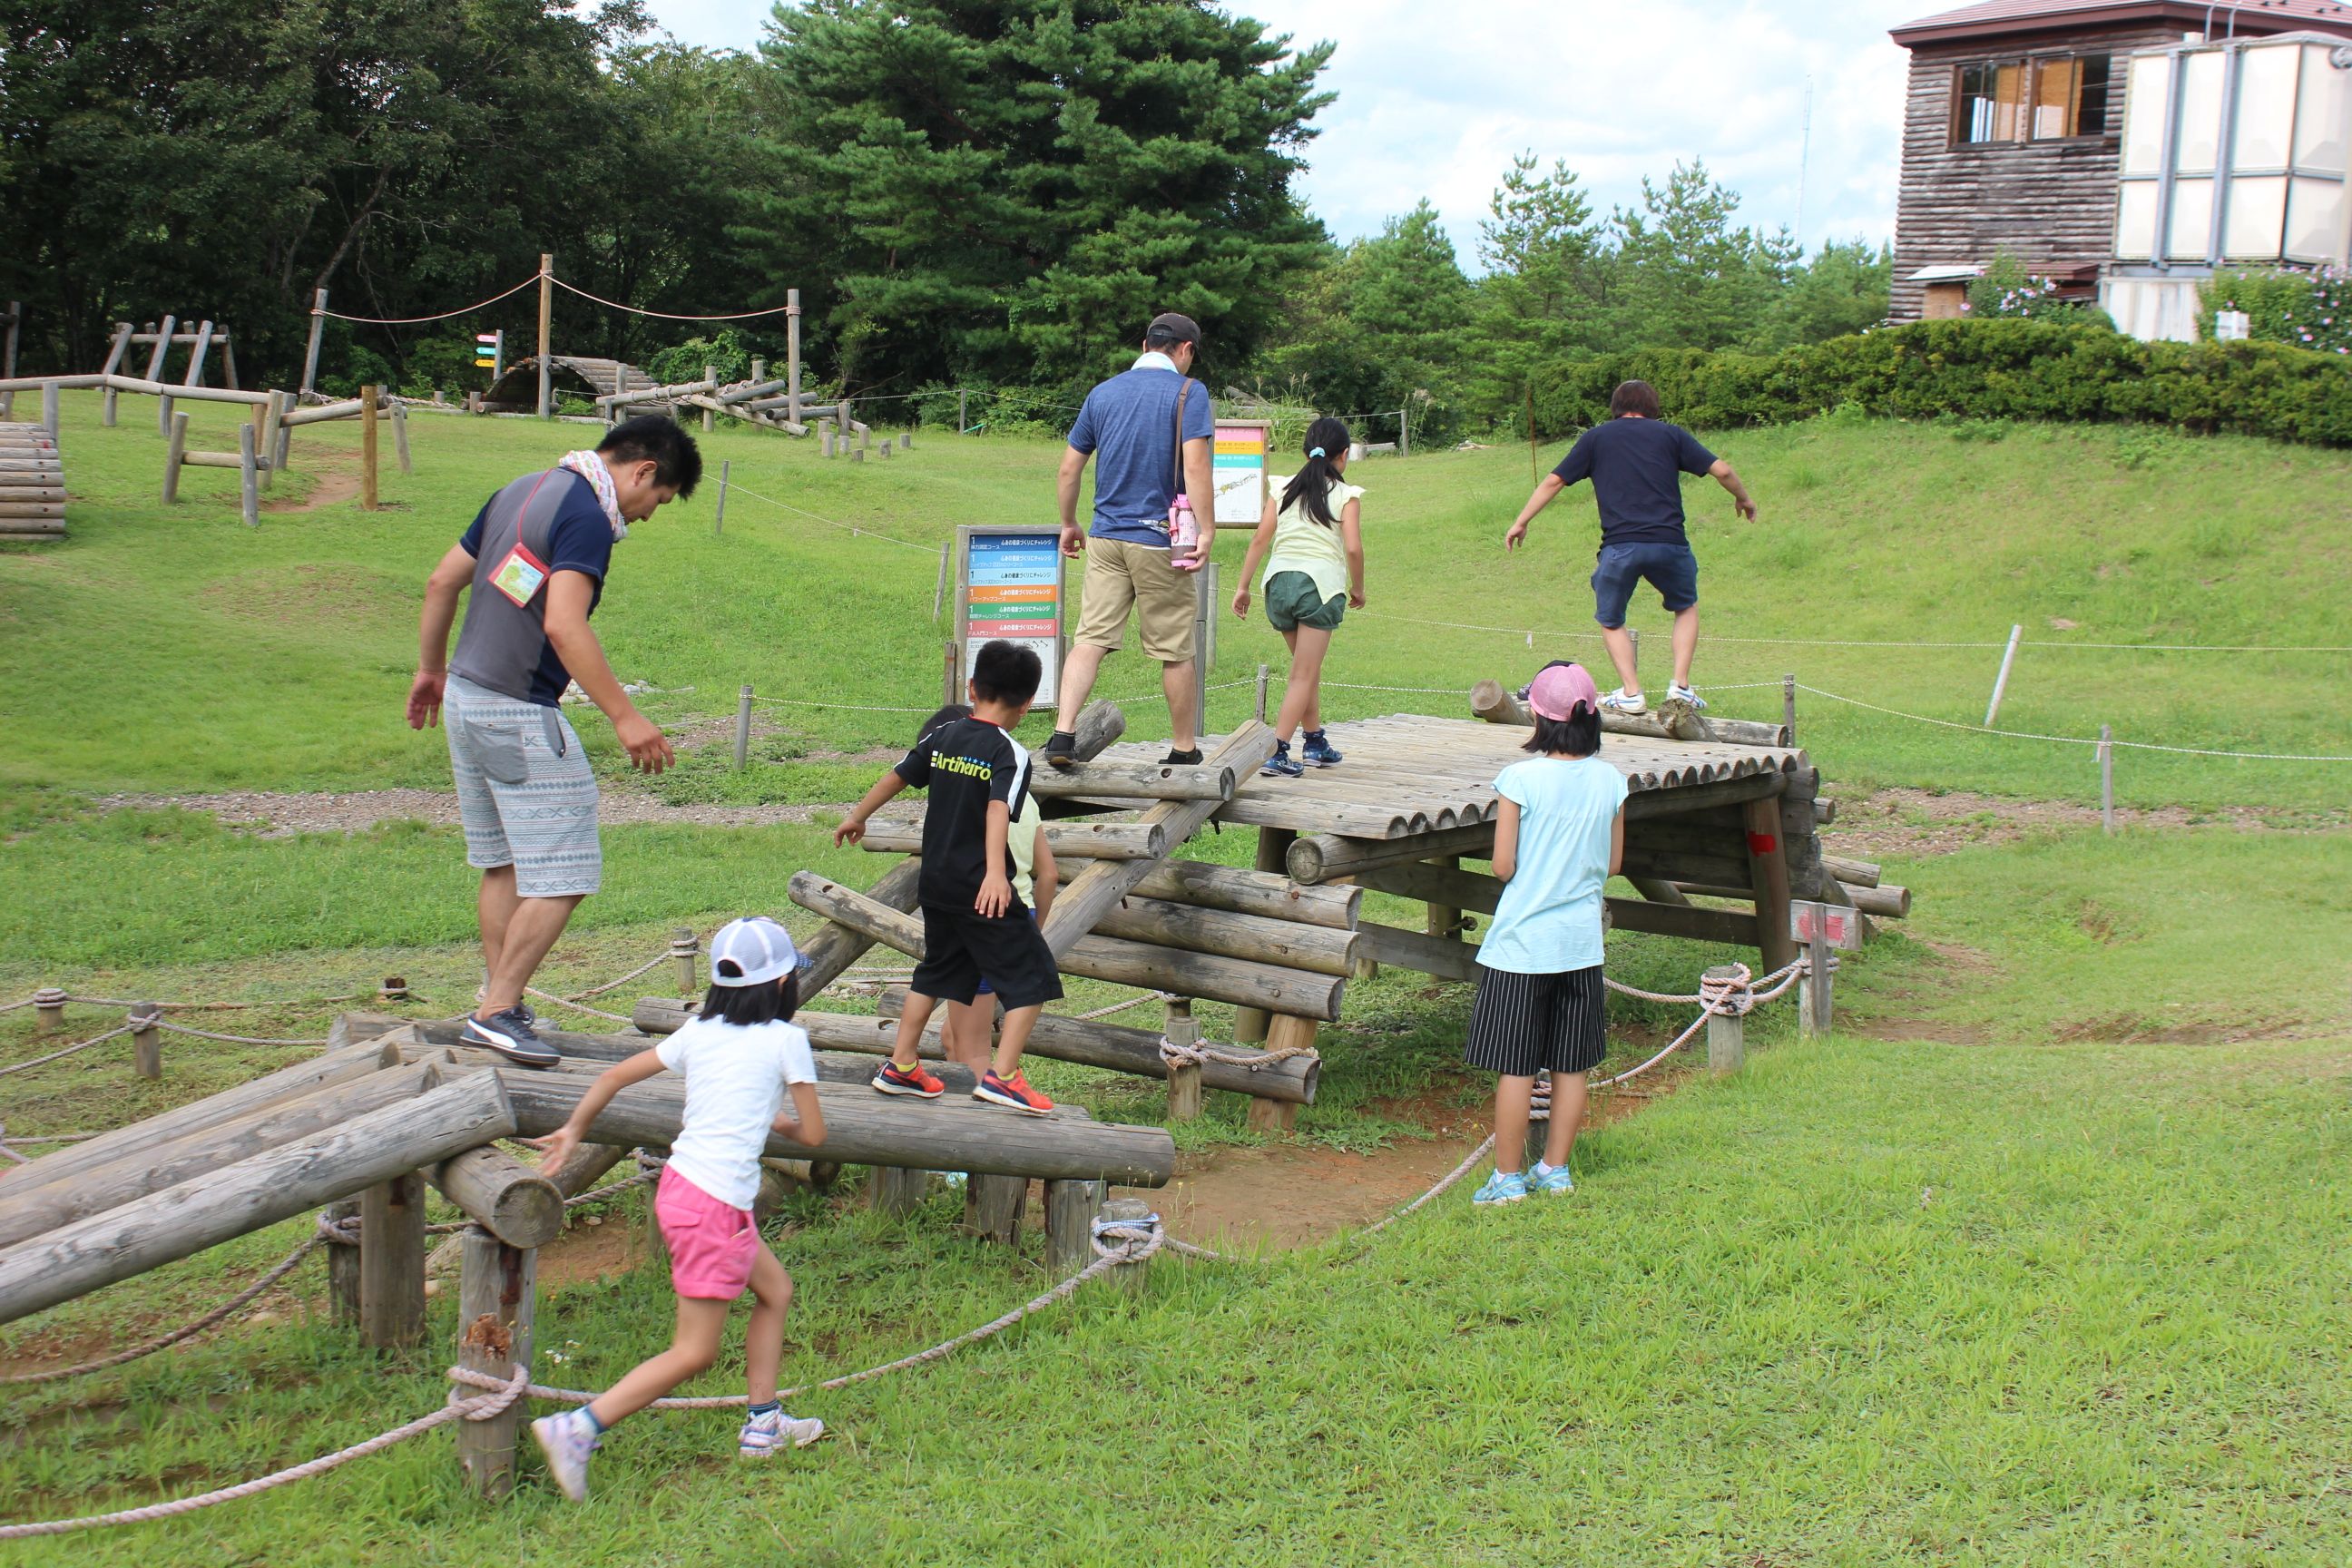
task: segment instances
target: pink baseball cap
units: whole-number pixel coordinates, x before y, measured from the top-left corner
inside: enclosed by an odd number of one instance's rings
[[[1562,662],[1551,664],[1537,675],[1528,690],[1528,700],[1534,712],[1544,719],[1559,721],[1571,718],[1580,707],[1597,712],[1599,695],[1591,675],[1579,664]]]

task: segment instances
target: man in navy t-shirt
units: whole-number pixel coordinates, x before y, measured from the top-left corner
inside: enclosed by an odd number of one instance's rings
[[[1068,436],[1057,479],[1063,554],[1086,557],[1080,624],[1059,681],[1057,726],[1044,750],[1047,763],[1065,768],[1076,760],[1075,726],[1105,658],[1121,647],[1129,612],[1134,608],[1144,652],[1160,662],[1171,725],[1171,763],[1198,763],[1193,636],[1198,576],[1171,560],[1171,507],[1181,493],[1199,507],[1199,542],[1189,559],[1205,563],[1213,542],[1212,458],[1213,416],[1207,389],[1189,377],[1201,331],[1192,318],[1171,312],[1153,319],[1133,366],[1091,390]],[[1090,456],[1097,460],[1092,525],[1082,532],[1076,521],[1080,480]]]
[[[1664,607],[1673,613],[1673,680],[1664,704],[1695,712],[1706,707],[1688,684],[1698,635],[1696,562],[1686,537],[1679,480],[1683,474],[1711,476],[1732,495],[1737,514],[1753,522],[1758,510],[1730,464],[1709,452],[1685,429],[1661,420],[1656,391],[1644,381],[1626,381],[1612,395],[1611,421],[1586,430],[1555,470],[1540,481],[1505,537],[1507,550],[1524,542],[1531,521],[1566,488],[1588,478],[1593,486],[1603,533],[1591,582],[1602,638],[1621,677],[1622,688],[1601,700],[1604,710],[1637,715],[1647,710],[1624,618],[1633,590],[1643,579],[1660,592]]]
[[[656,774],[674,759],[662,731],[634,707],[587,624],[600,599],[615,542],[667,500],[692,492],[701,468],[696,444],[668,417],[643,416],[615,426],[594,450],[568,453],[557,467],[514,480],[496,493],[429,576],[420,626],[420,660],[406,706],[409,724],[420,730],[444,719],[470,865],[483,873],[478,908],[487,980],[463,1037],[526,1065],[552,1068],[562,1058],[536,1036],[524,990],[580,900],[601,885],[601,854],[594,776],[559,701],[574,679],[605,714],[635,766]],[[454,658],[447,643],[461,595],[470,592]]]

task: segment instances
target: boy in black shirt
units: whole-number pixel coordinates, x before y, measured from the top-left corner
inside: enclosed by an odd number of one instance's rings
[[[920,1064],[918,1045],[937,1002],[972,1003],[984,975],[1006,1010],[992,1067],[983,1074],[972,1098],[1044,1116],[1053,1103],[1026,1084],[1018,1061],[1044,1003],[1063,995],[1055,959],[1013,888],[1008,829],[1026,794],[1031,760],[1009,732],[1027,712],[1042,676],[1036,653],[1006,641],[992,641],[980,648],[969,684],[973,714],[933,729],[846,816],[835,834],[836,846],[859,842],[872,813],[908,785],[929,789],[919,896],[924,924],[924,957],[914,974],[891,1058],[875,1074],[871,1086],[883,1094],[938,1099],[945,1085]]]

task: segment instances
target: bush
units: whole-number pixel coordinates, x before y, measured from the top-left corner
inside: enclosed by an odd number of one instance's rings
[[[2206,341],[2213,341],[2217,310],[2245,312],[2252,339],[2340,355],[2352,354],[2352,276],[2341,269],[2321,268],[2313,270],[2240,269],[2217,272],[2200,289],[2200,332]]]
[[[692,338],[650,355],[644,368],[657,385],[671,385],[702,379],[706,366],[715,367],[721,383],[745,380],[749,375],[755,347],[733,328],[726,328],[710,338]]]
[[[1535,415],[1539,432],[1557,437],[1604,419],[1611,393],[1621,380],[1639,378],[1656,385],[1667,417],[1697,427],[1726,428],[1793,422],[1853,404],[1872,416],[1922,419],[2111,421],[2160,424],[2200,434],[2229,432],[2323,446],[2352,446],[2352,376],[2336,355],[2263,342],[2144,343],[2095,324],[2016,320],[1927,321],[1799,347],[1771,356],[1658,350],[1557,363],[1539,376]]]

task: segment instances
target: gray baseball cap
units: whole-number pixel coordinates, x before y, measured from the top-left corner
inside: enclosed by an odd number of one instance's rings
[[[1164,312],[1154,317],[1147,331],[1147,341],[1156,337],[1171,342],[1186,342],[1198,345],[1202,335],[1198,323],[1190,316],[1174,312]]]

